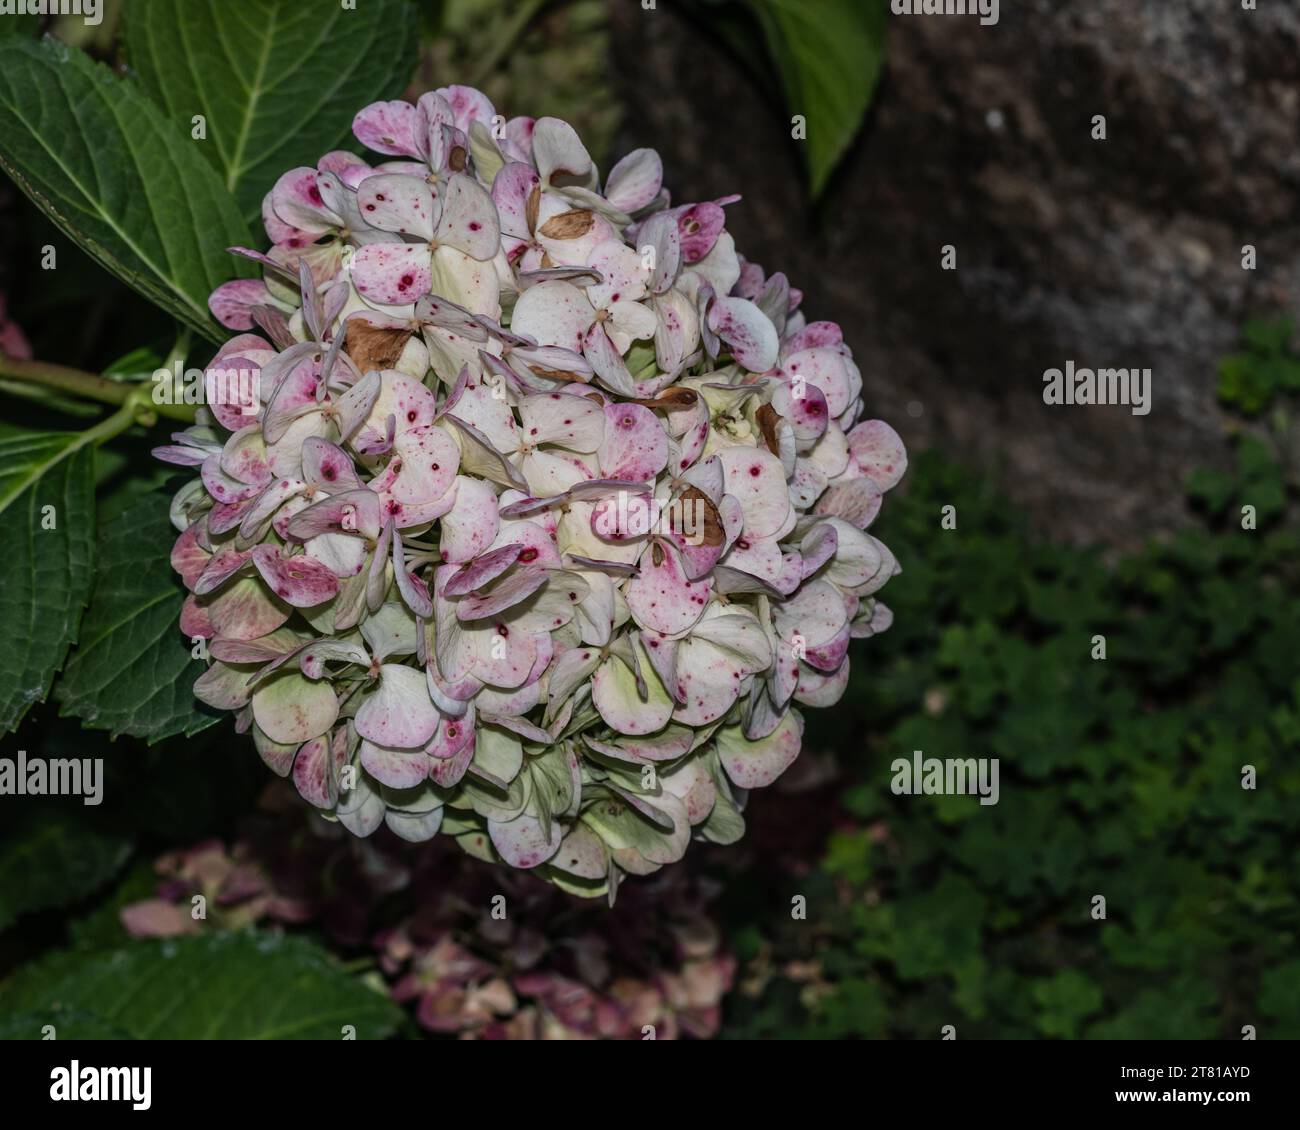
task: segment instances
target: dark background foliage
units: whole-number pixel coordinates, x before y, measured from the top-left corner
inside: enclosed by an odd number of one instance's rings
[[[719,1015],[679,1018],[683,1033],[738,1038],[937,1038],[948,1024],[963,1038],[1073,1038],[1300,1037],[1300,885],[1295,866],[1300,795],[1300,539],[1295,521],[1299,366],[1288,318],[1295,300],[1299,16],[1278,4],[1250,14],[1219,3],[1006,3],[996,29],[945,19],[874,18],[835,74],[864,95],[844,142],[812,154],[790,138],[790,116],[820,96],[779,46],[782,3],[508,2],[452,0],[412,6],[422,31],[412,90],[454,81],[478,81],[502,107],[571,118],[598,154],[655,145],[679,201],[745,193],[728,218],[741,249],[805,290],[812,315],[840,321],[863,367],[868,410],[899,427],[914,460],[874,529],[904,566],[883,596],[896,615],[890,632],[855,645],[852,682],[840,706],[810,715],[804,757],[783,783],[752,798],[743,844],[700,852],[689,877],[711,891],[702,916],[736,966]],[[152,942],[130,940],[119,912],[157,893],[156,857],[211,839],[247,846],[267,776],[247,741],[182,701],[192,675],[176,637],[176,701],[135,703],[75,652],[49,700],[33,706],[0,751],[106,759],[108,804],[0,799],[0,1035],[33,1039],[54,1015],[68,1035],[336,1035],[341,1022],[373,1035],[424,1033],[434,1006],[469,1016],[473,994],[435,980],[404,1014],[383,999],[386,953],[370,939],[428,907],[427,887],[362,895],[337,856],[293,855],[314,868],[301,922],[230,899],[168,965]],[[172,320],[90,260],[0,176],[0,293],[36,357],[128,381],[144,379],[173,348]],[[98,450],[93,466],[100,586],[135,572],[130,543],[164,567],[169,537],[142,428]],[[611,912],[535,903],[525,924],[556,941],[612,931],[638,959],[611,974],[642,985],[673,964],[650,939],[657,897],[651,886]],[[1153,367],[1153,412],[1043,406],[1040,374],[1063,361]],[[891,794],[891,761],[912,754],[1001,759],[1001,802]],[[167,1008],[213,969],[212,991],[257,977],[263,1006],[212,1032],[201,1008]],[[36,404],[4,381],[0,434],[69,427],[68,403]],[[520,939],[486,937],[474,909],[449,928],[498,973],[518,967]],[[126,0],[95,34],[54,28],[112,64],[128,60],[115,25]],[[271,855],[252,857],[284,887],[286,847],[304,839],[290,816]],[[139,999],[103,995],[107,967],[158,983]],[[417,876],[462,874],[435,858],[411,866]],[[40,270],[41,248],[58,247],[59,270]],[[1242,270],[1242,245],[1258,246],[1259,270]],[[943,245],[957,248],[959,270],[940,270]],[[1089,136],[1096,113],[1108,117],[1107,141]],[[82,642],[100,607],[89,593]],[[339,901],[365,913],[342,924]]]

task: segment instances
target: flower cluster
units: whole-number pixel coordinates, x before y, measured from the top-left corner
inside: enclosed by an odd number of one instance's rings
[[[726,844],[741,836],[746,791],[772,782],[800,753],[803,706],[831,706],[847,685],[849,640],[883,631],[892,617],[874,595],[898,569],[892,554],[866,530],[906,467],[904,447],[888,424],[860,418],[861,377],[838,326],[804,319],[800,291],[737,254],[724,211],[739,198],[673,205],[655,151],[634,150],[602,178],[575,131],[560,119],[502,118],[479,91],[451,86],[409,102],[375,103],[357,114],[353,130],[378,163],[339,151],[281,177],[263,203],[270,250],[231,249],[261,264],[263,278],[231,281],[212,294],[213,313],[236,334],[210,362],[201,419],[158,456],[201,471],[174,499],[175,565],[189,590],[181,630],[206,640],[212,664],[194,688],[201,701],[233,713],[268,765],[313,804],[361,837],[383,825],[412,842],[449,833],[469,854],[540,872],[571,893],[612,897],[623,874],[646,874],[681,858],[692,837]]]
[[[722,945],[710,906],[718,885],[677,867],[626,893],[613,913],[574,907],[568,897],[533,875],[483,867],[441,840],[413,847],[383,833],[361,841],[311,815],[305,822],[301,802],[269,789],[261,810],[230,846],[212,840],[159,858],[154,866],[161,878],[156,897],[124,906],[119,917],[133,937],[175,937],[212,929],[238,929],[252,924],[317,925],[335,943],[350,949],[369,947],[394,999],[411,1006],[417,1021],[430,1032],[467,1038],[552,1039],[592,1038],[642,1039],[649,1024],[659,1039],[712,1037],[719,1028],[721,999],[732,986],[737,963]],[[194,917],[195,895],[205,899],[203,919]]]

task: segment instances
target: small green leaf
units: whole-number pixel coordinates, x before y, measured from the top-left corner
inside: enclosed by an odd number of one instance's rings
[[[141,942],[112,951],[63,952],[23,969],[0,993],[0,1007],[7,1013],[25,1013],[59,1026],[65,1016],[89,1015],[136,1038],[168,1040],[238,1039],[343,1039],[345,1026],[353,1026],[356,1039],[381,1039],[394,1032],[402,1012],[387,998],[341,970],[323,949],[303,938],[253,933],[210,933],[176,940]]]
[[[407,0],[369,0],[352,8],[331,0],[133,0],[127,15],[125,37],[128,58],[144,86],[170,117],[188,129],[195,114],[205,118],[206,137],[192,143],[212,164],[250,222],[259,217],[261,201],[282,173],[297,166],[314,166],[321,155],[349,139],[353,115],[369,102],[399,97],[414,69],[418,44],[415,6]]]
[[[97,574],[79,645],[74,651],[56,691],[62,714],[80,718],[87,727],[129,734],[153,742],[177,734],[191,735],[216,722],[216,716],[193,698],[192,687],[205,665],[191,656],[191,645],[178,629],[183,590],[170,565],[169,552],[176,533],[169,522],[166,493],[151,492],[140,495],[101,528]]]
[[[13,36],[0,41],[0,166],[68,236],[107,268],[175,318],[218,342],[222,331],[208,314],[207,297],[218,284],[234,276],[253,274],[252,265],[237,262],[224,249],[252,239],[235,202],[180,123],[169,121],[144,95],[81,52],[51,40],[36,42]]]
[[[813,197],[819,197],[858,130],[870,104],[884,59],[887,10],[882,0],[748,0],[762,26],[767,45],[780,74],[790,111],[805,118],[807,162]]]
[[[5,529],[4,553],[0,555],[0,680],[0,731],[12,731],[32,703],[44,698],[76,635],[90,587],[94,546],[94,449],[79,444],[77,433],[21,433],[0,438],[0,519]]]

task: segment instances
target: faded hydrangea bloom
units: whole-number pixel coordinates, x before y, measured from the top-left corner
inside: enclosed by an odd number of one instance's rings
[[[805,321],[798,290],[736,254],[724,208],[740,198],[673,206],[656,152],[633,151],[602,179],[577,134],[561,119],[502,118],[478,90],[448,86],[418,101],[373,104],[357,114],[353,130],[379,163],[338,151],[283,175],[263,202],[270,252],[233,249],[262,263],[264,279],[229,282],[212,295],[212,310],[235,334],[210,363],[203,419],[157,454],[201,472],[175,499],[175,565],[189,589],[181,630],[207,640],[212,663],[194,689],[206,704],[232,711],[274,773],[291,778],[304,798],[361,837],[383,824],[412,842],[449,834],[470,854],[539,872],[573,894],[613,896],[624,873],[645,874],[681,858],[692,837],[726,844],[741,836],[746,791],[772,782],[800,753],[803,706],[831,706],[847,685],[849,640],[886,629],[891,615],[874,596],[898,568],[887,548],[866,531],[907,464],[898,435],[882,421],[861,421],[861,377],[837,325]]]

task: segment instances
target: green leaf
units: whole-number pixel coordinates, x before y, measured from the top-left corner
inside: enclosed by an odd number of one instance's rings
[[[191,658],[191,646],[177,627],[184,593],[170,566],[169,553],[175,534],[168,517],[167,493],[149,491],[127,504],[121,513],[104,522],[100,534],[96,580],[81,635],[57,689],[62,714],[80,718],[87,727],[134,735],[152,742],[177,734],[192,735],[216,722],[216,715],[194,699],[191,686],[204,669],[203,662]]]
[[[58,1022],[54,1027],[54,1038],[61,1040],[106,1040],[117,1041],[134,1039],[130,1034],[92,1014],[81,1012],[65,1012],[60,1015]],[[51,1023],[49,1016],[37,1013],[23,1012],[0,1017],[0,1040],[7,1041],[32,1040],[42,1040],[46,1038],[45,1030]]]
[[[348,140],[354,114],[370,102],[399,96],[415,68],[418,41],[415,6],[405,0],[366,0],[352,10],[333,0],[133,0],[127,15],[125,38],[129,61],[145,87],[173,120],[189,123],[195,114],[206,118],[207,138],[194,144],[210,161],[250,222],[258,218],[262,199],[282,173],[299,166],[314,166],[321,155]]]
[[[12,13],[0,18],[0,40],[12,37],[35,37],[40,33],[41,16],[37,14],[25,13]]]
[[[344,1026],[354,1026],[357,1039],[380,1039],[392,1034],[401,1019],[401,1011],[388,998],[341,970],[323,949],[303,938],[249,932],[229,934],[214,932],[176,940],[142,942],[112,951],[63,952],[23,969],[0,993],[0,1010],[45,1018],[57,1027],[66,1015],[88,1014],[139,1039],[181,1040],[204,1039],[342,1039]]]
[[[252,275],[252,265],[233,259],[224,248],[250,242],[250,234],[234,200],[188,135],[188,122],[169,121],[145,96],[79,51],[49,40],[34,43],[13,36],[0,42],[0,166],[64,232],[103,265],[171,315],[217,342],[223,334],[208,312],[207,297],[218,284],[237,275]]]
[[[43,805],[27,807],[0,843],[0,929],[6,929],[17,917],[30,912],[74,903],[106,883],[122,867],[131,849],[128,841],[95,829],[75,807]]]
[[[31,704],[46,697],[52,679],[75,639],[91,583],[94,529],[94,455],[92,447],[80,444],[77,433],[23,433],[0,438],[0,521],[5,525],[4,552],[0,556],[0,715],[0,731],[12,731]],[[43,528],[53,520],[53,529]]]
[[[819,196],[858,130],[870,104],[884,60],[887,13],[883,0],[748,0],[762,26],[767,45],[780,73],[790,111],[806,119],[807,166],[813,197]]]

